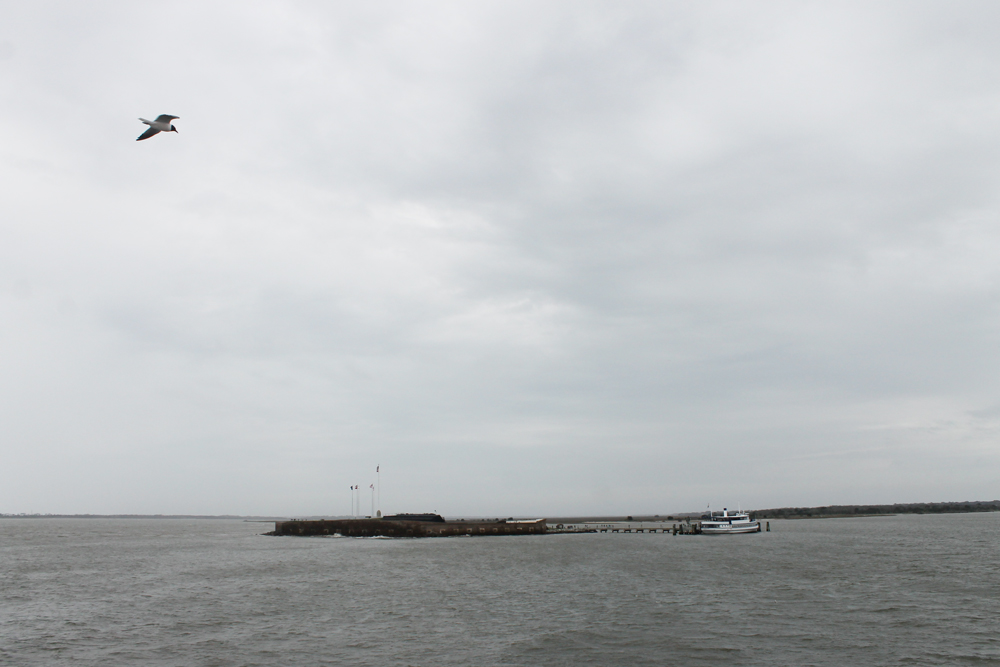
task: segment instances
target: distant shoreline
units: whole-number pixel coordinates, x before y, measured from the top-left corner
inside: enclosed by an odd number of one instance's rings
[[[933,503],[910,503],[877,505],[835,505],[815,507],[792,507],[756,510],[752,512],[757,518],[776,519],[823,518],[854,518],[908,514],[940,514],[994,512],[1000,511],[1000,499],[991,501],[968,501]]]

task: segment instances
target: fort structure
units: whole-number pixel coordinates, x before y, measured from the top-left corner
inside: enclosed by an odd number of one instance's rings
[[[275,521],[275,530],[268,534],[278,536],[332,536],[336,535],[356,537],[430,537],[544,534],[547,530],[546,519],[533,519],[521,520],[505,519],[490,521],[446,521],[437,514],[404,514],[381,518],[304,520]]]

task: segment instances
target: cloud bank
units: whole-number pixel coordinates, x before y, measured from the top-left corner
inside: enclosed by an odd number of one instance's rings
[[[154,18],[146,6],[84,7],[74,3],[9,4],[0,33],[0,210],[0,512],[347,514],[350,484],[368,486],[380,464],[382,509],[469,515],[674,512],[740,502],[746,507],[996,498],[1000,468],[998,139],[1000,10],[988,3],[771,3],[764,6],[667,3],[202,3],[179,3]],[[163,113],[177,114],[179,132],[136,144],[139,121]]]

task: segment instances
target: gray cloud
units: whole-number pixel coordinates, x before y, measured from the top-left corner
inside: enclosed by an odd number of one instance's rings
[[[0,411],[5,465],[0,475],[0,511],[315,513],[347,511],[347,485],[371,482],[380,463],[385,509],[477,514],[680,511],[740,501],[744,506],[994,498],[997,473],[997,264],[998,71],[993,5],[970,2],[941,6],[931,3],[776,3],[763,7],[637,3],[295,5],[178,3],[154,21],[141,6],[104,9],[64,3],[12,6],[0,36],[0,125],[7,139],[0,151]],[[181,133],[136,144],[141,116],[174,113]]]

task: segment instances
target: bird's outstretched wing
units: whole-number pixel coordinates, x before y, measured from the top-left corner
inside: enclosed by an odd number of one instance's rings
[[[143,134],[138,137],[136,141],[139,141],[147,139],[159,133],[161,131],[150,126]]]
[[[168,123],[174,119],[179,119],[179,117],[171,115],[166,114],[162,114],[157,117],[156,122],[163,123]]]

